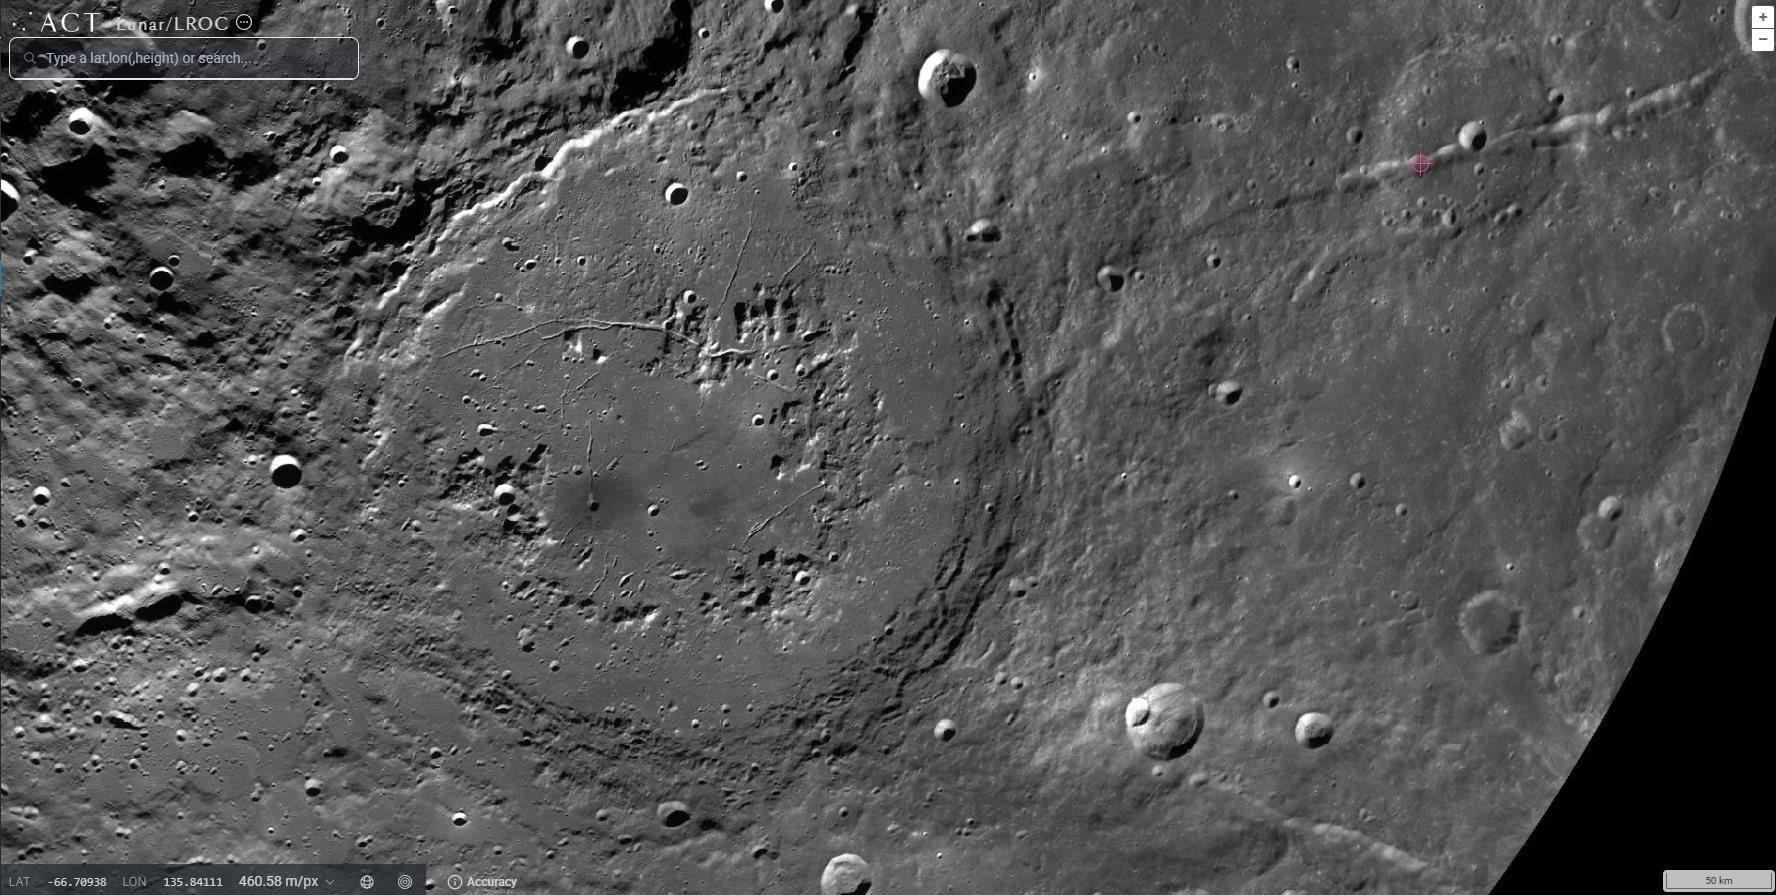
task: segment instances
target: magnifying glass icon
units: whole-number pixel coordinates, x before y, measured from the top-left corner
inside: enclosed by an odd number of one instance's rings
[[[34,53],[28,52],[22,53],[22,59],[25,65],[29,66],[34,64],[35,60]]]

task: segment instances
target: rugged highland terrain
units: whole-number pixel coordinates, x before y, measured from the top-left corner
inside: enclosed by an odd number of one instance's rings
[[[0,337],[4,606],[0,856],[7,861],[426,861],[432,872],[518,876],[525,892],[1481,893],[1503,870],[1583,749],[1667,594],[1715,482],[1776,314],[1776,56],[1748,52],[1739,7],[1670,0],[1583,4],[674,2],[506,0],[350,5],[258,0],[256,33],[356,35],[363,75],[347,83],[5,82],[0,94],[7,204]],[[11,33],[32,33],[47,7],[27,0],[5,10]],[[190,5],[123,2],[106,16],[149,19]]]

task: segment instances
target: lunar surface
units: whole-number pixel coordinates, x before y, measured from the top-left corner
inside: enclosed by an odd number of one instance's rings
[[[873,0],[495,0],[357,5],[264,1],[250,7],[253,34],[356,36],[362,75],[341,83],[4,81],[0,449],[0,857],[9,862],[424,862],[438,891],[449,874],[516,878],[523,893],[1482,893],[1501,876],[1586,746],[1670,589],[1720,472],[1776,315],[1776,55],[1750,51],[1739,4],[1057,3],[880,3]],[[194,9],[164,0],[107,5],[105,27]],[[50,6],[22,0],[4,11],[9,34],[38,34]]]

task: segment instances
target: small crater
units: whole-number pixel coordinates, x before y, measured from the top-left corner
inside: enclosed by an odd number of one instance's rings
[[[918,78],[918,92],[927,100],[941,103],[947,107],[957,107],[967,99],[976,85],[978,75],[975,63],[965,55],[949,50],[940,49],[929,56],[922,65]]]
[[[98,118],[89,110],[82,107],[71,112],[67,122],[67,128],[69,132],[77,136],[85,136],[94,130]]]
[[[1664,318],[1661,328],[1664,347],[1669,353],[1685,353],[1700,347],[1706,339],[1708,327],[1703,311],[1697,304],[1685,303],[1671,309]]]
[[[828,861],[821,875],[820,887],[821,895],[867,895],[873,884],[873,874],[869,864],[857,854],[839,854]]]
[[[1596,512],[1599,518],[1611,521],[1619,520],[1623,514],[1625,507],[1623,500],[1619,496],[1611,495],[1601,500]]]
[[[1126,707],[1123,720],[1127,738],[1138,755],[1158,761],[1175,759],[1189,751],[1202,731],[1204,715],[1202,703],[1181,684],[1168,682],[1154,685],[1130,700]]]
[[[304,474],[300,465],[296,459],[289,455],[277,455],[271,462],[270,470],[271,478],[274,484],[281,488],[288,488],[293,487],[300,483]]]
[[[1298,745],[1308,749],[1318,749],[1330,743],[1334,733],[1334,725],[1330,716],[1320,712],[1309,712],[1300,716],[1295,726],[1294,735]]]
[[[667,801],[659,804],[656,809],[656,816],[661,825],[668,828],[675,828],[685,825],[691,818],[691,814],[687,804],[681,801]]]
[[[1472,650],[1478,655],[1496,655],[1519,641],[1522,627],[1522,611],[1509,596],[1499,590],[1484,591],[1469,599],[1460,611],[1458,621],[1464,639]]]
[[[1001,231],[997,224],[990,219],[982,218],[973,222],[964,233],[964,241],[972,243],[993,243],[1001,240]]]
[[[1486,146],[1487,138],[1487,132],[1483,123],[1479,121],[1470,121],[1462,125],[1458,133],[1458,145],[1465,151],[1478,151]]]

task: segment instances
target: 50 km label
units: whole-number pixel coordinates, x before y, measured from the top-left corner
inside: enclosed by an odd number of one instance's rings
[[[1664,892],[1776,892],[1776,872],[1765,870],[1669,870],[1664,873]]]

